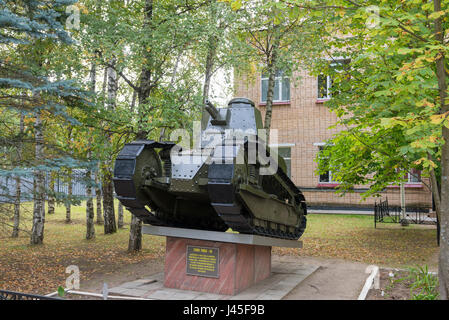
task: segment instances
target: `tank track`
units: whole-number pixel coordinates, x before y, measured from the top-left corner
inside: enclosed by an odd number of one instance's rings
[[[143,223],[158,226],[162,226],[184,228],[191,228],[192,226],[186,224],[182,221],[170,218],[156,210],[152,212],[146,208],[147,203],[142,202],[138,197],[136,187],[133,178],[137,158],[144,148],[161,148],[167,150],[171,149],[175,144],[171,142],[158,142],[150,140],[139,140],[128,144],[124,147],[117,157],[114,172],[113,180],[117,199],[135,216],[139,218]],[[203,221],[203,226],[194,225],[194,229],[217,230],[213,222]]]
[[[254,218],[245,213],[245,210],[239,205],[228,205],[224,206],[218,203],[211,204],[214,206],[220,217],[233,231],[246,234],[253,234],[284,239],[295,240],[299,239],[305,231],[307,220],[305,215],[302,214],[300,226],[295,228],[294,232],[285,232],[277,228],[267,228],[254,225]],[[279,224],[271,223],[270,225],[280,226]]]
[[[117,199],[134,215],[145,223],[157,226],[174,226],[174,224],[164,219],[159,214],[154,214],[147,209],[142,201],[138,198],[136,188],[133,179],[136,159],[145,147],[158,148],[170,148],[174,146],[174,144],[169,142],[157,142],[151,140],[147,141],[136,141],[126,145],[122,150],[117,157],[114,169],[114,174],[113,181]]]
[[[209,174],[209,195],[213,206],[222,220],[234,231],[247,234],[253,234],[265,236],[293,240],[299,239],[305,231],[307,221],[306,217],[307,211],[304,197],[300,190],[294,185],[280,168],[277,173],[287,184],[291,188],[296,192],[296,197],[304,210],[304,215],[301,216],[300,225],[292,232],[286,232],[279,229],[280,224],[270,223],[270,228],[255,226],[254,219],[240,204],[242,201],[235,198],[235,192],[232,188],[231,176],[227,175],[226,165],[211,165],[209,171],[220,171],[220,174],[213,174],[214,178]]]
[[[301,237],[305,230],[307,220],[306,216],[302,216],[301,220],[301,227],[295,229],[294,233],[289,233],[282,231],[278,229],[255,226],[253,224],[252,218],[247,218],[241,215],[236,219],[235,215],[222,214],[218,214],[232,230],[240,233],[249,234],[254,234],[258,235],[292,240],[296,240]]]

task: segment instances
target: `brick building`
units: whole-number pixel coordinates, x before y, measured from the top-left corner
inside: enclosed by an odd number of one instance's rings
[[[331,84],[329,77],[323,76],[317,77],[309,75],[305,70],[291,78],[299,76],[301,80],[293,81],[281,74],[277,74],[271,128],[278,129],[278,142],[279,152],[286,160],[290,177],[293,181],[303,192],[310,207],[320,209],[344,208],[349,209],[362,208],[372,208],[375,200],[379,201],[379,198],[371,197],[362,202],[361,193],[367,190],[367,186],[357,186],[353,192],[342,196],[335,194],[335,188],[338,184],[332,180],[332,173],[321,175],[316,175],[317,164],[314,159],[326,140],[332,137],[339,129],[327,129],[338,120],[335,114],[330,112],[323,103],[329,98],[328,90]],[[240,77],[235,79],[234,88],[236,97],[246,97],[255,102],[256,107],[260,109],[264,119],[266,94],[268,79],[259,74],[252,78]],[[432,206],[432,200],[431,193],[418,177],[410,176],[409,182],[405,184],[405,197],[407,206]],[[388,198],[389,203],[393,205],[400,205],[400,188],[396,186],[390,186],[382,194],[382,199]]]

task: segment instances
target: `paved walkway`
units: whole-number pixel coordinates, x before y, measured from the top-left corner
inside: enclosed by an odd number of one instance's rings
[[[299,259],[305,264],[319,265],[321,267],[292,290],[284,299],[295,300],[352,300],[357,299],[369,274],[364,273],[368,265],[366,264],[338,259],[328,259],[309,257],[293,257],[287,256],[285,257],[279,257],[279,259],[288,261],[292,259],[294,260]]]
[[[302,264],[295,261],[274,261],[272,268],[272,275],[268,278],[234,296],[216,294],[168,288],[163,287],[163,273],[158,273],[150,277],[129,282],[125,282],[118,286],[110,289],[109,293],[115,295],[123,295],[148,299],[153,300],[280,300],[296,287],[300,283],[316,271],[320,267],[309,264]]]
[[[119,294],[151,299],[184,299],[188,300],[199,299],[203,300],[230,299],[244,299],[255,300],[260,299],[277,300],[281,299],[300,300],[322,300],[331,299],[342,300],[357,299],[368,275],[365,271],[368,265],[339,259],[328,259],[309,257],[277,256],[273,254],[273,275],[267,279],[235,296],[228,296],[164,288],[163,283],[163,273],[159,272],[145,278],[119,284],[115,287],[110,289],[110,294]]]

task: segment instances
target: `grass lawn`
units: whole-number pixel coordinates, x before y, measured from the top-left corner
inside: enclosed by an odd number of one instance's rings
[[[376,229],[374,229],[373,217],[364,215],[347,215],[309,214],[306,231],[302,237],[304,247],[299,251],[299,255],[313,256],[327,258],[338,258],[383,266],[405,268],[403,267],[427,264],[435,268],[437,262],[435,258],[438,251],[436,240],[436,227],[428,225],[415,225],[411,224],[407,227],[402,227],[398,224],[386,223],[378,224]],[[298,253],[297,249],[275,248],[274,252],[281,255]]]
[[[127,254],[130,214],[125,210],[125,228],[112,235],[104,235],[102,225],[96,225],[96,239],[85,241],[85,206],[72,207],[72,223],[65,224],[65,207],[58,206],[55,214],[46,216],[44,245],[30,247],[28,234],[23,231],[18,239],[8,238],[6,233],[0,242],[0,288],[26,292],[35,292],[43,294],[53,291],[60,285],[64,286],[66,277],[65,268],[70,265],[78,265],[81,272],[81,281],[86,281],[95,274],[109,274],[126,265],[154,259],[163,259],[165,244],[164,238],[144,235],[143,240],[143,250],[135,254]],[[308,215],[308,227],[302,238],[304,245],[303,249],[274,248],[273,253],[281,255],[302,255],[329,258],[339,258],[385,266],[400,267],[430,264],[438,249],[436,245],[436,231],[434,227],[415,225],[404,227],[394,224],[382,224],[374,229],[372,216],[338,215]],[[30,226],[30,213],[24,213],[24,226]],[[31,209],[31,205],[27,204],[24,209]]]
[[[131,214],[125,210],[125,227],[113,235],[104,235],[103,225],[96,225],[96,238],[91,240],[85,240],[85,206],[72,206],[72,223],[65,223],[65,207],[57,206],[55,214],[46,215],[44,245],[33,246],[29,245],[30,238],[28,234],[23,231],[18,239],[2,238],[0,242],[0,288],[5,289],[28,292],[48,293],[55,290],[60,285],[65,286],[65,280],[68,275],[64,272],[68,265],[76,265],[80,267],[81,281],[88,280],[93,274],[98,272],[108,274],[127,264],[131,264],[150,259],[162,259],[165,251],[165,242],[162,237],[148,236],[143,237],[143,250],[135,254],[127,254],[129,230],[128,224],[131,219]],[[23,225],[30,226],[30,211],[26,213],[27,220]]]

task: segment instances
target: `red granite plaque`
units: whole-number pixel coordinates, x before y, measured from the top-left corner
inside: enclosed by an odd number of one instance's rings
[[[267,278],[271,272],[271,247],[254,245],[181,238],[167,236],[166,245],[164,287],[229,295],[234,295],[262,280]],[[197,253],[193,260],[188,257],[189,253]],[[194,265],[188,266],[189,261],[197,263]],[[216,255],[218,261],[213,260]],[[203,271],[205,275],[198,275]],[[200,252],[202,248],[204,252]]]

